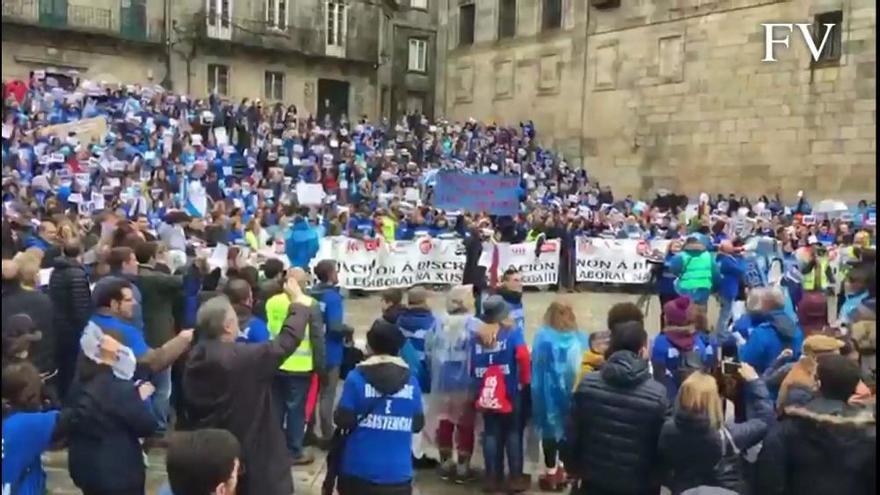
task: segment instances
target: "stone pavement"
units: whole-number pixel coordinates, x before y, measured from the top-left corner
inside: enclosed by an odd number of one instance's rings
[[[566,299],[572,304],[581,328],[587,331],[593,331],[605,328],[605,319],[608,310],[613,304],[624,301],[637,302],[638,295],[615,292],[588,292],[560,295],[554,292],[525,292],[524,299],[527,336],[529,342],[541,323],[545,309],[557,296]],[[380,312],[380,305],[377,295],[346,300],[346,321],[356,330],[356,340],[363,343],[367,329]],[[65,451],[48,454],[45,463],[49,477],[49,495],[79,494],[68,475]],[[462,495],[480,492],[476,486],[458,486],[440,481],[433,471],[420,471],[416,477],[416,495]],[[320,495],[320,486],[323,479],[323,459],[310,466],[294,470],[296,493],[306,495]],[[164,452],[160,450],[150,454],[147,475],[147,495],[154,495],[165,481]],[[659,302],[654,295],[650,300],[646,321],[646,327],[650,335],[655,335],[659,330]],[[438,311],[444,307],[443,293],[432,293],[429,303]],[[717,306],[713,300],[710,304],[710,323],[717,317]]]

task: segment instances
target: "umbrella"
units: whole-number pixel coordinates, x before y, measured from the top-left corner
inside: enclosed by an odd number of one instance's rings
[[[814,207],[813,212],[815,214],[832,214],[846,212],[850,210],[845,203],[838,200],[826,199],[821,201]]]

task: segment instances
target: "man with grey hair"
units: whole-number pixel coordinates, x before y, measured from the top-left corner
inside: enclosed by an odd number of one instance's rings
[[[278,416],[278,406],[273,403],[272,381],[278,368],[301,344],[311,309],[296,299],[297,290],[286,285],[285,291],[289,293],[293,302],[281,329],[274,339],[263,343],[248,343],[236,342],[239,332],[238,318],[227,296],[218,296],[208,300],[199,309],[196,319],[196,344],[190,353],[183,374],[185,426],[192,429],[217,428],[228,430],[236,436],[242,447],[241,461],[247,468],[240,481],[238,493],[246,495],[287,495],[293,492],[293,482],[290,469],[291,463]]]
[[[785,311],[786,301],[786,296],[780,287],[752,289],[747,302],[751,321],[751,327],[747,332],[747,340],[740,338],[738,349],[738,355],[741,361],[750,364],[758,373],[762,373],[771,366],[784,349],[792,350],[792,360],[799,359],[803,341],[803,332],[792,317]]]

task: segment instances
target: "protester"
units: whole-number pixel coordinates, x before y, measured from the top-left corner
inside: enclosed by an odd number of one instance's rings
[[[3,447],[2,470],[2,485],[5,492],[12,494],[29,494],[46,493],[46,474],[42,466],[41,455],[56,441],[66,437],[70,417],[68,413],[60,414],[58,410],[42,411],[42,385],[39,372],[30,362],[23,361],[12,364],[4,364],[2,372],[2,442]],[[4,334],[4,353],[6,345]]]
[[[287,445],[294,465],[307,465],[315,460],[303,451],[303,446],[306,424],[306,403],[314,374],[320,376],[324,374],[325,348],[323,316],[319,304],[303,292],[309,276],[300,268],[294,268],[289,271],[287,283],[298,293],[297,300],[310,308],[310,315],[306,326],[304,339],[296,350],[280,366],[274,384],[274,393],[278,401],[281,421],[286,435]],[[280,332],[292,301],[288,293],[281,293],[267,300],[267,315],[271,318],[270,333],[274,338]]]
[[[742,246],[736,246],[733,242],[725,240],[720,245],[715,259],[719,266],[720,280],[718,291],[718,297],[720,305],[719,314],[715,329],[721,341],[725,341],[728,334],[727,329],[732,317],[732,311],[733,303],[739,294],[746,269],[745,264],[741,256]]]
[[[532,346],[532,380],[531,384],[532,402],[532,417],[538,430],[541,434],[546,472],[538,479],[541,490],[560,491],[567,482],[567,476],[560,464],[559,453],[564,437],[564,421],[570,409],[570,401],[575,385],[582,358],[588,346],[586,335],[580,332],[573,309],[569,303],[561,301],[553,301],[549,306],[544,316],[544,323],[535,336]]]
[[[267,323],[253,314],[253,300],[252,289],[248,282],[242,279],[233,279],[228,282],[224,288],[224,293],[230,301],[237,315],[239,327],[239,334],[236,339],[237,342],[262,343],[268,341],[270,337]],[[285,306],[285,315],[287,309]]]
[[[739,454],[749,450],[761,441],[775,418],[772,404],[766,387],[754,369],[744,362],[739,369],[739,378],[744,381],[744,392],[747,412],[745,422],[725,421],[722,400],[715,377],[702,372],[695,372],[683,382],[676,399],[674,416],[666,421],[661,432],[658,446],[660,461],[669,478],[664,484],[669,487],[672,494],[677,495],[691,488],[702,486],[725,488],[737,493],[748,493],[748,473],[744,472],[745,465]]]
[[[778,288],[771,288],[757,291],[760,302],[760,311],[751,315],[752,328],[749,332],[749,337],[739,348],[739,359],[751,365],[761,374],[770,366],[783,349],[792,349],[792,359],[799,359],[803,341],[803,332],[785,311],[784,293]]]
[[[145,493],[145,468],[140,439],[152,435],[159,425],[148,403],[155,389],[149,382],[133,382],[136,364],[132,349],[122,344],[123,336],[117,332],[90,326],[84,330],[81,340],[81,350],[77,365],[78,380],[72,387],[68,401],[72,416],[69,437],[68,465],[71,477],[76,486],[86,494],[125,493]]]
[[[695,235],[691,235],[683,244],[682,252],[668,261],[670,271],[678,276],[676,290],[679,294],[688,296],[695,305],[701,306],[705,310],[708,303],[709,296],[719,277],[719,272],[712,253],[708,251],[705,242]]]
[[[566,427],[566,442],[563,460],[569,475],[580,481],[571,493],[582,494],[628,494],[659,493],[662,476],[658,464],[657,442],[669,405],[665,388],[652,379],[647,360],[647,334],[644,329],[643,316],[632,304],[617,304],[609,312],[611,341],[608,351],[608,359],[599,371],[585,374],[573,395],[571,412]]]
[[[817,375],[819,386],[819,395],[804,406],[787,406],[784,416],[769,432],[764,440],[758,461],[757,493],[770,495],[792,493],[805,495],[835,493],[874,493],[876,489],[876,422],[874,409],[847,404],[860,380],[859,366],[844,356],[829,354],[818,358]]]
[[[319,403],[318,408],[319,414],[317,423],[320,427],[319,444],[328,444],[333,431],[332,422],[334,405],[343,357],[343,351],[346,341],[350,340],[353,332],[352,328],[344,323],[344,301],[339,289],[336,263],[332,260],[321,260],[313,267],[317,282],[308,294],[318,301],[322,308],[325,333],[325,360],[326,372],[321,378]]]
[[[477,409],[482,415],[484,428],[483,443],[484,462],[486,467],[484,491],[491,493],[502,491],[521,493],[528,489],[529,481],[523,474],[522,417],[525,413],[521,397],[529,393],[524,389],[530,385],[530,358],[523,334],[517,327],[508,305],[501,296],[493,295],[485,300],[478,327],[468,330],[477,334],[471,349],[472,370],[475,378],[479,384],[477,394]],[[509,469],[506,481],[504,476],[505,458]]]
[[[386,321],[393,324],[398,324],[399,319],[406,309],[403,304],[403,292],[399,289],[389,289],[382,292],[380,296],[382,307],[382,318]]]
[[[672,401],[677,394],[679,385],[693,372],[710,369],[714,361],[714,351],[712,345],[707,345],[697,333],[695,324],[698,310],[687,296],[682,296],[665,304],[664,309],[666,324],[663,330],[655,339],[652,347],[651,356],[653,375],[656,380],[666,386],[668,398]]]
[[[54,261],[48,287],[48,294],[52,302],[54,313],[53,327],[57,337],[56,356],[59,368],[58,385],[59,398],[66,397],[68,388],[74,377],[76,358],[76,350],[81,333],[87,322],[92,311],[91,291],[88,276],[81,262],[82,248],[78,240],[69,240],[62,246],[62,255]]]
[[[27,315],[42,334],[42,338],[33,344],[31,351],[31,359],[41,374],[53,396],[57,395],[57,383],[58,363],[57,359],[58,339],[58,330],[54,325],[54,307],[49,296],[39,290],[40,262],[35,256],[29,253],[19,253],[12,261],[16,264],[16,283],[13,289],[2,296],[2,310],[3,328],[7,325],[8,319],[14,315],[23,314]]]
[[[241,494],[287,495],[293,491],[290,462],[271,390],[272,382],[279,366],[302,343],[310,309],[301,302],[302,292],[287,282],[285,290],[291,298],[290,315],[275,339],[261,344],[235,343],[239,332],[237,315],[226,297],[214,297],[199,308],[196,331],[199,339],[188,355],[183,377],[183,384],[187,426],[191,428],[219,428],[228,430],[236,436],[242,447],[241,461],[245,467],[239,490]]]
[[[468,286],[458,286],[451,289],[446,297],[446,315],[440,319],[439,329],[425,341],[431,371],[431,395],[427,398],[428,412],[437,423],[436,438],[440,459],[439,476],[444,480],[453,480],[457,483],[467,483],[475,477],[470,465],[474,449],[474,436],[475,418],[473,381],[470,376],[471,362],[469,351],[472,336],[468,330],[476,325],[472,288]],[[393,300],[401,292],[395,291],[382,296]],[[387,315],[393,303],[382,313]],[[383,320],[392,323],[384,315]]]
[[[301,211],[294,218],[290,236],[287,240],[286,244],[287,248],[287,255],[290,262],[291,266],[302,268],[308,268],[311,261],[318,252],[319,248],[319,240],[318,235],[315,229],[308,224],[308,211]]]
[[[589,334],[588,339],[588,347],[582,356],[577,382],[580,383],[581,379],[588,373],[599,370],[605,364],[605,355],[610,343],[610,332],[606,330],[594,332]]]
[[[417,379],[397,355],[403,344],[403,336],[395,326],[380,319],[375,322],[367,334],[367,342],[371,356],[356,367],[346,378],[334,419],[337,426],[351,432],[345,442],[339,466],[338,486],[340,495],[402,495],[412,493],[413,468],[411,454],[413,433],[419,433],[424,425],[421,391]],[[383,455],[375,455],[380,450]]]
[[[117,247],[110,250],[106,257],[106,260],[110,270],[108,276],[98,279],[92,289],[93,297],[106,284],[111,283],[115,280],[122,279],[130,282],[134,300],[134,304],[131,315],[127,317],[132,325],[143,332],[144,327],[143,310],[143,300],[141,292],[137,285],[138,279],[138,263],[133,249],[126,247]]]
[[[161,489],[158,495],[236,495],[239,477],[242,468],[241,459],[241,447],[235,436],[226,430],[208,428],[189,432],[176,433],[170,441],[166,457],[166,467],[169,483]]]
[[[419,287],[414,287],[407,292],[407,304],[400,313],[396,322],[407,341],[412,347],[418,357],[418,368],[410,370],[417,376],[423,394],[429,394],[431,390],[431,379],[425,351],[425,341],[438,332],[438,320],[428,305],[428,294],[425,288]]]

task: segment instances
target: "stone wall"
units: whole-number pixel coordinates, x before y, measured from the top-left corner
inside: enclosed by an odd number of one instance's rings
[[[476,40],[472,47],[457,47],[459,0],[449,0],[449,10],[441,12],[440,25],[449,53],[438,100],[446,114],[455,119],[473,118],[510,124],[533,118],[541,141],[563,151],[571,163],[583,163],[594,177],[623,193],[646,194],[663,187],[692,194],[708,191],[756,194],[804,190],[811,194],[852,199],[876,193],[875,89],[876,85],[875,4],[869,0],[623,0],[618,8],[587,8],[588,2],[564,2],[563,29],[550,32],[540,32],[541,0],[518,0],[517,37],[497,41],[497,0],[477,1]],[[764,63],[764,22],[812,23],[816,13],[843,10],[842,58],[838,63],[821,67],[811,64],[809,50],[795,31],[788,50],[777,45],[777,63]]]
[[[438,85],[444,93],[439,99],[446,106],[441,113],[453,120],[475,119],[510,124],[533,120],[544,143],[560,149],[577,164],[579,157],[582,113],[587,1],[563,0],[563,28],[549,31],[541,31],[541,0],[518,0],[517,5],[516,37],[498,40],[498,0],[477,0],[476,6],[475,44],[459,48],[459,1],[449,0],[449,10],[440,16],[441,32],[445,31],[446,45],[448,49],[444,82]]]
[[[676,1],[629,4],[607,11],[591,10],[586,112],[583,122],[585,163],[592,174],[624,192],[645,193],[662,187],[694,194],[704,191],[734,192],[754,195],[779,190],[790,195],[801,189],[823,197],[831,196],[852,199],[876,194],[876,98],[875,3],[869,0],[792,1],[712,0],[700,3]],[[814,68],[805,42],[794,32],[789,49],[776,45],[777,63],[764,62],[764,34],[761,22],[812,22],[815,13],[843,10],[843,56],[838,64]]]

